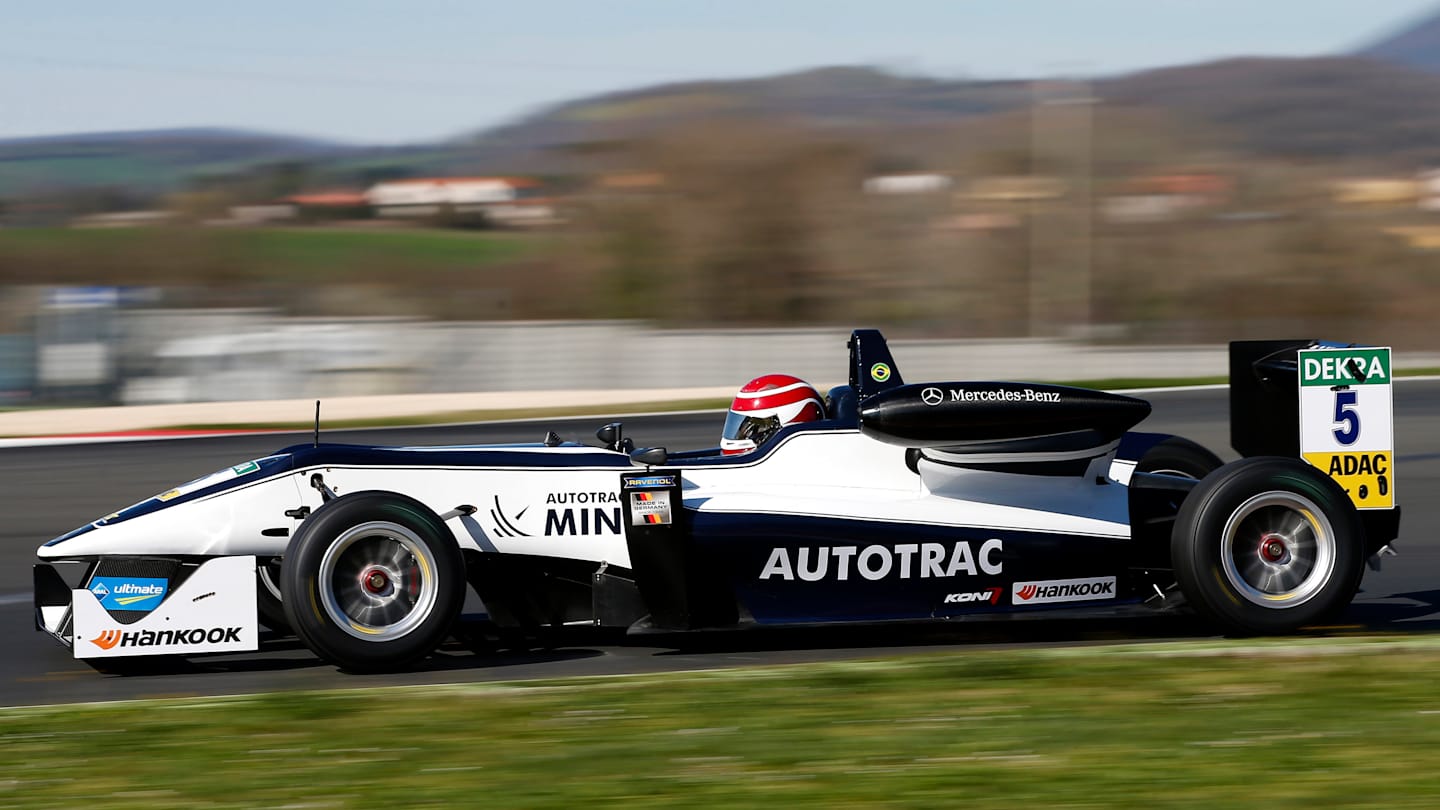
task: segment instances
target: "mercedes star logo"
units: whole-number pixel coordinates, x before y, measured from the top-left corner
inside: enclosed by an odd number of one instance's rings
[[[922,401],[926,404],[932,406],[940,404],[944,399],[944,394],[940,389],[933,387],[928,387],[922,390],[921,397]]]

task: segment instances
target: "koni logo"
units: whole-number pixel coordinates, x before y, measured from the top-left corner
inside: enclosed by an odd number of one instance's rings
[[[992,587],[981,591],[952,593],[945,595],[944,604],[960,604],[982,602],[997,605],[1003,589],[998,587]]]

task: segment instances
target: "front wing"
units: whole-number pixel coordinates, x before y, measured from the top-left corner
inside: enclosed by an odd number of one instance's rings
[[[250,651],[258,649],[258,623],[256,605],[256,562],[253,556],[211,558],[195,566],[188,576],[171,588],[144,577],[86,575],[85,587],[69,589],[52,566],[40,563],[35,570],[36,627],[71,647],[76,659]],[[144,603],[153,594],[159,603],[144,611]]]

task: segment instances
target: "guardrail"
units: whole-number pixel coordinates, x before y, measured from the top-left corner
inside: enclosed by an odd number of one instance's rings
[[[823,385],[845,380],[848,327],[791,329],[659,329],[637,322],[428,322],[389,318],[348,320],[289,318],[264,310],[123,310],[115,313],[115,328],[104,358],[96,355],[94,339],[85,351],[48,341],[38,353],[40,379],[83,381],[90,375],[91,389],[114,392],[108,398],[126,405],[459,392],[662,389],[735,386],[765,372],[787,372]],[[891,340],[902,373],[910,379],[1060,379],[1221,377],[1227,370],[1225,345],[1142,347],[1098,346],[1075,341],[1035,339],[985,340]],[[1440,356],[1397,356],[1397,366],[1440,366]],[[66,369],[54,364],[83,359],[84,369]]]

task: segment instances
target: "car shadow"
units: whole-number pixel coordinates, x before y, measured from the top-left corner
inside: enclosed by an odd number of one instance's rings
[[[1175,613],[1135,617],[1112,617],[1079,621],[1073,618],[1009,620],[1000,616],[987,621],[786,627],[752,626],[735,629],[709,629],[684,632],[652,631],[629,635],[620,631],[589,628],[565,628],[525,637],[500,633],[488,622],[464,624],[432,655],[404,669],[408,674],[504,670],[508,668],[581,661],[611,655],[614,648],[639,648],[655,658],[752,652],[850,650],[887,650],[901,648],[1010,648],[1043,645],[1060,646],[1219,638],[1215,628],[1196,616]],[[187,674],[259,674],[306,670],[346,672],[314,656],[297,638],[263,632],[258,652],[190,658],[137,659],[108,671],[126,677]],[[1388,634],[1420,635],[1440,633],[1440,589],[1392,594],[1353,603],[1342,617],[1331,625],[1304,629],[1297,635],[1309,638],[1352,635],[1358,630]],[[395,673],[345,673],[362,679]]]
[[[1004,648],[1044,645],[1089,645],[1134,642],[1205,639],[1226,637],[1211,624],[1196,615],[1181,613],[1146,617],[1119,617],[1078,621],[1072,618],[1013,620],[998,617],[993,620],[947,624],[915,624],[795,627],[759,627],[679,633],[649,633],[627,639],[627,644],[638,639],[643,645],[668,648],[654,653],[658,656],[713,653],[760,652],[783,650],[870,649],[880,650],[905,647],[981,647]],[[1343,616],[1331,624],[1300,629],[1294,636],[1308,638],[1352,635],[1358,630],[1383,634],[1422,635],[1440,633],[1440,589],[1391,595],[1383,602],[1360,602],[1352,604]]]
[[[152,676],[243,674],[259,674],[309,670],[339,672],[358,677],[435,672],[474,670],[492,670],[508,667],[572,661],[603,656],[605,651],[588,646],[572,646],[553,643],[541,647],[533,641],[526,647],[474,643],[474,639],[458,633],[428,657],[397,671],[369,673],[349,672],[317,657],[296,637],[262,631],[257,651],[207,656],[104,659],[93,659],[87,663],[103,674],[131,679]],[[600,639],[592,636],[589,640],[592,645]]]
[[[1044,644],[1078,645],[1150,640],[1214,637],[1214,630],[1191,616],[1160,616],[1140,618],[1116,618],[1084,622],[1068,619],[995,620],[944,624],[899,624],[799,627],[756,627],[734,630],[713,630],[684,633],[649,633],[636,637],[648,646],[670,647],[655,654],[659,656],[715,652],[846,649],[864,648],[880,650],[902,647],[1011,647]]]
[[[1352,603],[1345,615],[1345,620],[1358,623],[1367,629],[1378,632],[1395,632],[1416,634],[1440,632],[1440,589],[1433,589],[1392,594],[1388,596]]]

